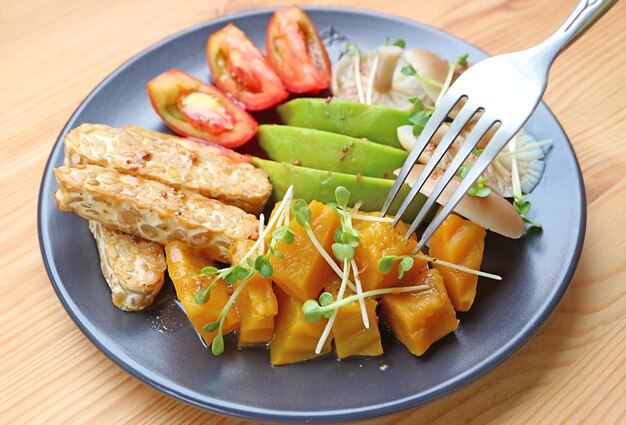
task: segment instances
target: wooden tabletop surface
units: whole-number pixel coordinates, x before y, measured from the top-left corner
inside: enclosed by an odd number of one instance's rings
[[[36,227],[37,194],[44,165],[57,135],[81,100],[116,67],[146,47],[180,30],[232,12],[285,4],[274,0],[99,1],[85,0],[0,0],[0,209],[0,289],[0,423],[113,423],[142,422],[232,424],[244,422],[213,414],[171,399],[130,376],[98,351],[75,326],[58,301],[46,275],[39,250]],[[574,146],[585,177],[588,203],[588,226],[582,258],[572,283],[557,311],[537,335],[511,358],[485,376],[449,396],[417,409],[369,422],[382,424],[527,423],[626,423],[626,225],[626,120],[626,35],[626,3],[619,4],[555,63],[545,100],[562,123]],[[340,4],[401,15],[446,30],[494,54],[525,47],[543,39],[564,20],[576,0],[492,0],[486,1],[342,0]],[[336,1],[317,0],[316,4],[340,3]]]

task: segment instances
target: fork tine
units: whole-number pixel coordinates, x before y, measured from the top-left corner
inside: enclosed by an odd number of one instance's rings
[[[474,114],[478,108],[471,105],[469,99],[455,118],[423,170],[399,209],[396,214],[393,222],[393,226],[397,225],[402,216],[411,204],[419,191],[436,166],[444,155],[446,151]],[[425,208],[422,208],[417,216],[422,220],[426,213]],[[415,164],[410,163],[409,169]],[[405,166],[408,164],[405,161]]]
[[[467,138],[455,156],[438,182],[407,232],[406,237],[409,237],[417,228],[421,223],[430,209],[435,203],[442,193],[448,184],[453,178],[459,168],[463,163],[481,139],[492,126],[495,121],[484,114],[471,131]]]
[[[466,176],[461,182],[448,201],[445,205],[431,222],[424,232],[414,251],[415,252],[421,249],[432,236],[436,230],[459,202],[475,181],[484,171],[490,163],[494,160],[496,156],[521,127],[521,123],[519,126],[505,128],[504,126],[500,127],[482,153],[475,162]]]
[[[455,96],[448,91],[441,101],[439,105],[435,110],[425,126],[417,141],[411,150],[396,179],[381,210],[380,217],[384,216],[388,211],[391,205],[405,181],[411,169],[418,159],[436,131],[456,104],[461,99],[461,95]]]

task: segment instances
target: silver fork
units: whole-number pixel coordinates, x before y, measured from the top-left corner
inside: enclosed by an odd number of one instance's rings
[[[504,54],[486,59],[471,67],[459,77],[442,98],[408,156],[382,208],[381,216],[385,215],[415,163],[436,131],[456,105],[465,101],[458,113],[395,216],[393,226],[397,224],[449,147],[472,117],[479,113],[479,118],[407,232],[407,238],[416,230],[454,175],[488,130],[495,125],[500,125],[483,151],[447,202],[425,230],[415,250],[421,249],[485,169],[502,149],[523,126],[539,103],[546,88],[549,69],[558,54],[566,48],[617,2],[617,0],[582,0],[558,30],[541,44],[526,50]]]

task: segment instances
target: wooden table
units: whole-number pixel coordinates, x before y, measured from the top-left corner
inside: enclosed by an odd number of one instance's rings
[[[194,408],[165,396],[122,371],[94,347],[74,325],[55,296],[44,269],[38,247],[36,224],[37,194],[44,164],[57,136],[67,119],[92,88],[123,62],[146,47],[179,30],[229,13],[284,3],[273,0],[116,1],[64,0],[1,0],[0,5],[0,183],[0,262],[2,295],[0,305],[0,423],[51,422],[111,423],[128,422],[196,422],[229,424],[243,423]],[[573,142],[584,173],[588,199],[588,226],[584,251],[577,273],[559,308],[540,332],[511,359],[469,386],[427,406],[376,421],[383,424],[524,423],[626,423],[626,228],[622,221],[626,216],[626,55],[625,42],[626,4],[622,2],[558,60],[553,70],[546,99]],[[343,0],[342,4],[401,15],[447,30],[494,54],[525,47],[541,40],[557,27],[574,5],[576,0],[495,0],[487,1]]]

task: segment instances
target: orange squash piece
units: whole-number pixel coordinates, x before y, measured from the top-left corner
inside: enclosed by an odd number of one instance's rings
[[[431,289],[420,292],[382,295],[381,301],[381,311],[385,319],[390,326],[395,336],[416,356],[420,356],[435,342],[456,329],[459,323],[454,309],[448,296],[441,276],[437,270],[422,270],[415,285],[427,284]]]
[[[305,228],[298,223],[292,216],[289,227],[295,234],[294,240],[290,245],[280,240],[276,245],[276,250],[282,254],[284,258],[271,257],[270,262],[273,267],[273,281],[290,295],[298,298],[303,301],[316,298],[321,291],[326,279],[333,271],[313,244],[306,232]],[[317,201],[312,201],[309,205],[311,216],[310,225],[316,237],[327,252],[331,253],[331,247],[334,242],[334,232],[340,225],[339,218],[334,210]]]
[[[332,329],[336,353],[339,358],[345,358],[353,356],[378,356],[383,354],[383,350],[378,325],[378,318],[376,312],[377,302],[375,298],[368,298],[364,300],[367,314],[369,321],[369,329],[366,329],[363,323],[360,306],[358,301],[353,302],[340,308]],[[337,294],[340,288],[341,280],[338,276],[333,275],[325,286],[325,290],[333,294],[333,298],[337,300]],[[349,287],[344,293],[344,298],[353,295]]]
[[[314,323],[306,321],[302,308],[302,301],[287,294],[277,286],[276,293],[278,304],[278,314],[275,325],[275,335],[270,345],[271,364],[275,366],[289,364],[309,360],[330,352],[332,337],[328,338],[320,354],[315,354],[315,349],[328,320],[324,319]]]
[[[479,270],[482,261],[484,249],[485,229],[478,225],[455,214],[447,217],[443,224],[438,228],[431,240],[429,252],[432,257],[473,269]],[[434,267],[441,273],[446,289],[454,307],[458,311],[468,311],[473,303],[476,293],[478,276],[446,267],[435,262]]]
[[[278,312],[277,300],[273,290],[271,278],[265,278],[256,272],[234,302],[240,318],[240,325],[238,333],[238,340],[239,346],[243,346],[266,343],[272,339],[274,332],[274,319]],[[233,260],[232,265],[239,263],[255,242],[248,240],[231,242],[230,251]],[[240,285],[242,281],[236,281],[235,289]],[[250,256],[253,261],[256,257],[256,253]]]
[[[359,268],[360,276],[364,291],[372,290],[396,286],[400,286],[404,284],[412,285],[419,274],[426,266],[426,261],[415,259],[413,268],[406,272],[402,279],[398,280],[398,267],[399,261],[395,263],[390,273],[383,275],[378,270],[378,263],[382,257],[390,255],[411,255],[417,243],[413,238],[409,239],[404,237],[409,227],[401,221],[394,229],[390,223],[375,221],[353,220],[353,225],[361,234],[359,246],[355,250],[355,259]],[[371,213],[370,215],[378,215],[378,213]]]
[[[203,304],[196,304],[195,295],[199,289],[210,283],[211,278],[199,276],[201,268],[215,264],[201,252],[191,248],[179,241],[174,241],[167,244],[165,248],[169,274],[174,285],[178,299],[182,304],[189,319],[196,330],[200,334],[206,345],[210,346],[217,332],[208,332],[202,329],[208,323],[215,321],[230,297],[228,285],[224,281],[220,281],[212,288],[209,300]],[[230,332],[239,326],[239,318],[235,309],[231,308],[224,323],[223,334]]]

